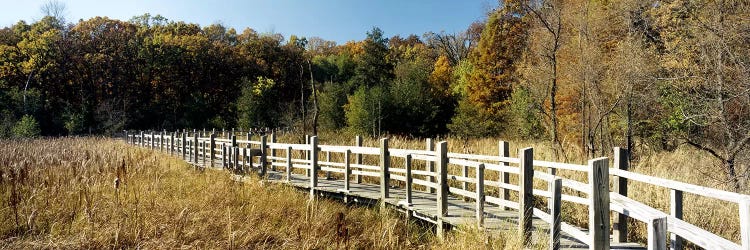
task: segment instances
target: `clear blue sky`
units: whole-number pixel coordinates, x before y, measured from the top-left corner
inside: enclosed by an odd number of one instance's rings
[[[474,21],[484,19],[486,11],[498,5],[497,1],[487,0],[370,0],[266,0],[217,0],[211,1],[181,0],[59,0],[67,6],[66,20],[74,22],[97,16],[107,16],[114,19],[127,20],[134,16],[149,13],[153,15],[160,14],[171,20],[185,21],[199,24],[203,26],[219,22],[240,32],[247,26],[259,32],[274,32],[283,34],[287,38],[293,34],[306,37],[317,36],[327,40],[333,40],[340,44],[350,40],[362,40],[373,26],[381,27],[387,37],[399,34],[403,36],[411,34],[421,35],[429,31],[437,32],[444,31],[449,33],[463,31]],[[21,20],[32,22],[42,17],[40,7],[48,0],[0,0],[0,26],[7,27]]]

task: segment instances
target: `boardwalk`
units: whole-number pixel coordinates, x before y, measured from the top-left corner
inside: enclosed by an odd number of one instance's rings
[[[555,239],[551,249],[666,249],[668,244],[674,249],[681,249],[683,242],[688,241],[706,249],[750,249],[750,196],[734,193],[628,172],[623,157],[628,151],[615,149],[615,168],[609,168],[607,158],[595,159],[584,165],[539,161],[533,159],[533,148],[519,150],[517,159],[509,157],[507,143],[499,142],[499,156],[471,155],[448,153],[445,141],[434,144],[428,140],[426,150],[396,149],[388,148],[388,139],[382,139],[379,147],[362,147],[359,137],[355,146],[318,145],[316,137],[311,137],[306,144],[277,143],[274,136],[261,136],[254,142],[248,133],[245,140],[237,140],[237,136],[231,134],[220,137],[214,135],[204,136],[194,132],[192,137],[185,133],[140,133],[126,135],[126,140],[130,143],[178,155],[196,166],[225,169],[241,173],[257,172],[268,181],[287,184],[309,192],[311,197],[324,196],[341,199],[346,202],[377,204],[403,212],[411,218],[435,224],[439,238],[451,226],[474,224],[491,231],[517,228],[520,236],[530,241]],[[739,204],[742,238],[740,244],[725,239],[682,220],[682,200],[682,191]],[[627,179],[673,189],[672,211],[668,214],[627,198]],[[563,202],[589,206],[589,230],[576,227],[563,221],[560,212]],[[627,217],[646,223],[648,238],[647,246],[626,242],[627,228],[625,223],[620,223]],[[555,169],[581,171],[589,175],[588,184],[555,176]],[[379,157],[378,165],[367,165],[361,158],[368,155]],[[549,182],[548,190],[533,189],[533,180]],[[535,196],[549,201],[546,208],[533,207]],[[497,171],[500,180],[485,180],[485,171]],[[496,188],[500,190],[498,197],[485,194],[485,188]],[[413,169],[412,162],[422,161],[423,169]],[[510,200],[509,191],[517,192],[519,199]],[[510,183],[509,174],[517,175],[518,183]],[[535,171],[533,166],[549,168],[548,172]],[[610,211],[615,212],[614,225],[610,225]],[[610,175],[614,180],[614,192],[610,192]],[[562,192],[562,186],[576,192]],[[399,167],[390,163],[399,158]]]

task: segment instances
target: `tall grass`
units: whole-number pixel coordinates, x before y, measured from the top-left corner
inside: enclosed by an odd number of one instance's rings
[[[348,207],[337,202],[325,200],[308,201],[308,196],[284,185],[263,184],[255,176],[246,182],[234,182],[225,171],[197,171],[180,159],[157,152],[130,146],[115,140],[99,138],[64,138],[56,139],[0,142],[0,247],[21,249],[36,248],[156,248],[219,248],[346,249],[400,249],[407,248],[420,249],[491,248],[519,249],[520,245],[512,234],[488,234],[478,229],[455,230],[447,236],[449,240],[439,242],[428,228],[408,222],[394,211],[380,211],[376,208]]]

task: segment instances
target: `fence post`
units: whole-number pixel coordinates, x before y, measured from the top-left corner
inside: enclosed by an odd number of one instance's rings
[[[170,155],[174,155],[175,145],[174,146],[175,140],[176,135],[177,137],[177,132],[172,132],[171,136],[170,137],[170,147],[169,152],[170,150]]]
[[[145,143],[144,145],[144,133],[141,129],[140,134],[139,143],[141,147],[144,147]]]
[[[438,159],[437,166],[437,171],[438,175],[437,180],[437,186],[438,186],[436,198],[437,202],[437,234],[439,239],[443,240],[447,229],[445,224],[444,219],[448,214],[448,196],[447,169],[448,164],[447,149],[447,141],[440,141],[437,146],[437,155]]]
[[[326,162],[330,163],[329,164],[329,167],[332,167],[330,166],[331,158],[331,153],[330,151],[326,151]],[[331,173],[330,171],[326,171],[326,180],[330,180],[331,178]]]
[[[194,154],[193,161],[197,166],[198,162],[199,154],[198,137],[198,133],[194,131],[193,138],[194,136],[193,145],[194,149],[193,152]]]
[[[666,244],[667,224],[667,217],[660,217],[656,218],[652,218],[647,227],[647,234],[648,238],[647,249],[650,250],[666,250],[667,248]]]
[[[266,147],[267,137],[266,135],[262,135],[260,139],[261,139],[261,143],[260,148],[261,146],[260,152],[261,150],[260,160],[261,176],[265,176],[267,172],[267,164],[266,159],[267,151]]]
[[[345,152],[344,159],[345,166],[344,181],[344,190],[347,192],[351,191],[350,190],[350,183],[351,167],[350,160],[351,154],[351,150],[347,149]]]
[[[311,160],[311,156],[310,156],[312,151],[308,151],[304,153],[305,155],[305,159],[309,161]],[[305,135],[305,144],[309,145],[311,142],[310,137],[309,135]],[[311,168],[307,168],[309,169],[306,169],[306,175],[312,179],[311,176]]]
[[[150,142],[150,149],[153,150],[154,150],[155,144],[155,139],[154,141],[155,135],[155,134],[153,130],[151,131]]]
[[[477,227],[482,228],[484,224],[484,203],[485,199],[484,190],[485,189],[484,184],[484,180],[485,164],[479,164],[476,169],[476,196],[477,194],[476,201],[476,211]]]
[[[589,184],[591,188],[591,193],[589,196],[589,232],[591,239],[590,249],[600,250],[601,249],[610,249],[609,231],[610,229],[610,212],[608,160],[606,157],[589,160],[590,171],[588,173]]]
[[[381,206],[385,206],[386,198],[389,198],[389,186],[390,176],[389,172],[390,162],[390,156],[388,146],[388,138],[382,138],[380,141],[380,190]]]
[[[185,159],[186,151],[186,142],[187,134],[185,130],[184,129],[182,133],[181,148],[181,153],[183,161]]]
[[[462,165],[462,175],[464,178],[468,178],[469,176],[469,166],[466,165]],[[463,181],[462,184],[462,189],[468,191],[468,185],[469,183],[465,181]],[[468,197],[465,197],[464,195],[463,199],[464,201],[468,201]]]
[[[509,143],[506,141],[499,141],[498,146],[498,152],[500,157],[510,157],[509,150]],[[506,184],[510,184],[509,172],[502,172],[498,172],[499,178],[498,182]],[[499,198],[506,201],[510,200],[510,190],[503,188],[499,188]],[[501,161],[499,164],[505,166],[509,166],[508,162]],[[503,206],[503,210],[510,210],[510,207]]]
[[[741,230],[741,245],[743,250],[750,250],[750,198],[743,200],[739,204],[739,211]]]
[[[412,156],[411,154],[407,154],[405,158],[406,184],[405,182],[406,194],[406,206],[411,208],[412,204],[412,188],[413,184],[412,167]],[[407,210],[407,215],[411,214]]]
[[[427,161],[426,164],[426,171],[430,172],[431,173],[435,173],[435,163],[431,161]],[[434,151],[435,149],[434,144],[431,138],[427,138],[426,141],[426,150],[429,151]],[[436,183],[435,181],[435,177],[433,176],[427,176],[425,179],[431,183]],[[428,188],[429,192],[430,193],[434,193],[436,192],[435,188],[431,187]]]
[[[670,189],[670,214],[678,219],[683,219],[683,192],[680,190]],[[683,239],[675,233],[670,233],[670,245],[672,250],[679,250],[683,249]]]
[[[533,165],[533,148],[529,148],[519,149],[520,170],[519,181],[519,225],[519,234],[525,246],[530,243],[532,228],[533,205],[534,201],[533,192],[533,178],[534,174]]]
[[[358,153],[355,158],[355,164],[360,165],[362,164],[363,159],[362,155]],[[362,137],[358,136],[356,136],[355,139],[355,144],[357,147],[361,147],[362,145]],[[356,183],[361,183],[362,179],[362,176],[358,174],[356,176],[355,174],[355,179]]]
[[[311,148],[309,158],[310,156],[310,200],[314,199],[314,194],[315,196],[314,190],[318,183],[318,140],[317,136],[311,136],[310,139]]]
[[[550,206],[549,206],[551,218],[550,233],[550,240],[549,244],[550,248],[555,250],[560,249],[560,241],[561,219],[560,215],[561,203],[561,197],[562,179],[558,177],[554,177],[553,181],[551,182],[552,188],[552,202]]]
[[[212,167],[214,166],[215,154],[214,150],[215,146],[215,139],[216,135],[213,133],[211,133],[210,136],[210,146],[210,153],[209,151],[210,157],[210,166]]]
[[[239,166],[239,151],[240,147],[234,146],[232,147],[233,163],[233,167],[235,172],[238,173],[242,173],[244,174],[243,170],[241,166]]]
[[[627,234],[628,229],[627,224],[627,216],[623,214],[617,213],[614,219],[613,232],[613,242],[627,242]],[[614,147],[614,168],[626,171],[628,170],[628,150],[618,147]],[[628,195],[627,178],[621,177],[614,177],[615,179],[614,184],[615,192],[625,197],[629,196]]]
[[[165,130],[164,132],[163,130],[160,135],[159,144],[160,152],[163,152],[164,150],[164,142],[165,142],[164,138],[166,134]]]
[[[271,167],[272,171],[276,171],[276,167],[273,163],[277,162],[276,161],[276,160],[272,158],[276,158],[276,149],[271,149],[271,157],[272,159],[270,160],[271,164]],[[272,143],[276,143],[276,134],[272,132],[270,136],[270,142]]]
[[[287,147],[286,156],[287,161],[286,170],[286,179],[289,183],[291,181],[292,163],[292,147]]]

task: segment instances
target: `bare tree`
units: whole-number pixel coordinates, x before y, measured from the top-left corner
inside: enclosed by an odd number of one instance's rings
[[[66,20],[67,12],[67,7],[65,3],[57,0],[49,0],[40,7],[40,11],[46,16],[50,16],[56,18],[60,23],[64,24]]]

